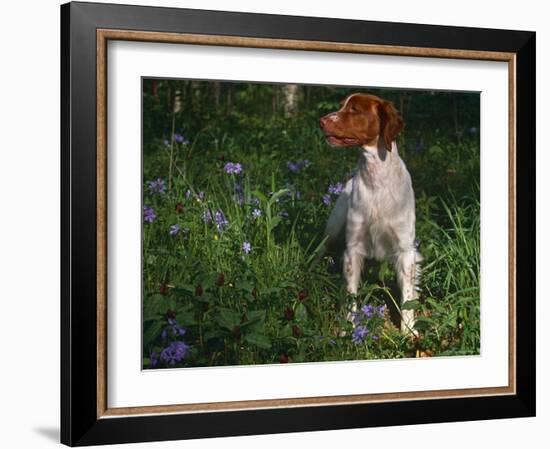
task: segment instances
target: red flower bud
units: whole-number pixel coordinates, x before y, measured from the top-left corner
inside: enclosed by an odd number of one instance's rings
[[[279,362],[282,363],[287,363],[289,362],[289,358],[287,354],[281,354],[279,358]]]
[[[201,297],[202,296],[204,292],[203,288],[201,284],[199,284],[196,286],[195,295]]]
[[[302,302],[306,300],[308,297],[308,291],[306,290],[301,290],[298,294],[298,300]]]
[[[295,324],[295,325],[292,326],[292,331],[293,335],[295,338],[299,338],[301,336],[302,332],[299,326]]]
[[[169,288],[167,284],[165,283],[161,283],[159,291],[161,295],[165,296],[169,294]]]
[[[288,307],[284,310],[284,316],[286,320],[290,321],[294,319],[294,311],[292,308]]]
[[[177,213],[182,213],[184,210],[184,204],[180,202],[176,204],[175,209]]]
[[[221,286],[223,286],[225,282],[225,276],[223,272],[221,273],[219,273],[217,278],[216,281],[216,285]]]

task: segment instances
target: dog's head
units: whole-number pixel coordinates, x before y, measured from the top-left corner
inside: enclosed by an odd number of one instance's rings
[[[351,147],[375,144],[382,137],[386,149],[391,152],[392,142],[404,126],[404,122],[391,102],[382,99],[376,96],[362,93],[356,93],[348,96],[340,103],[340,110],[324,115],[320,120],[320,125],[326,136],[327,142],[332,146]]]

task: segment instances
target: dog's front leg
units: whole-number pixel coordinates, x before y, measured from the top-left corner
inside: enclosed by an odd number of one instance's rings
[[[353,315],[357,310],[356,296],[361,279],[361,275],[364,258],[364,251],[361,244],[356,243],[354,244],[348,244],[344,256],[344,275],[347,285],[347,291],[349,294],[354,296],[347,319],[353,323]]]
[[[411,250],[400,253],[396,261],[395,266],[398,282],[401,294],[401,305],[412,300],[417,299],[418,295],[417,289],[419,273],[419,263],[421,259],[420,255],[415,250]],[[414,310],[401,310],[401,332],[405,334],[419,335],[415,328],[414,330],[415,320],[415,315]]]

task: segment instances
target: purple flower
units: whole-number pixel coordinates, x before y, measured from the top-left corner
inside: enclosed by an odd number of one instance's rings
[[[326,194],[322,196],[322,201],[325,206],[330,206],[332,201],[330,195],[328,194]]]
[[[340,195],[343,190],[343,186],[344,187],[342,183],[339,182],[333,185],[331,183],[328,188],[328,193],[336,196]]]
[[[168,139],[164,139],[163,143],[164,143],[165,146],[170,146],[170,141]]]
[[[256,219],[261,217],[262,215],[262,211],[259,209],[255,208],[252,212],[252,217]]]
[[[205,193],[202,191],[200,191],[197,195],[197,199],[201,202],[203,202],[205,197]]]
[[[182,135],[177,133],[174,133],[173,135],[173,139],[177,142],[186,145],[190,143],[191,142]]]
[[[154,351],[150,353],[150,366],[151,368],[155,368],[158,364],[159,361],[158,354],[156,351]]]
[[[175,225],[170,226],[169,234],[172,236],[176,236],[180,231],[180,226],[177,224],[173,224]]]
[[[215,214],[215,220],[218,231],[221,231],[226,228],[229,224],[229,223],[221,209],[218,209]]]
[[[188,189],[185,193],[185,197],[188,199],[191,195],[191,191]]]
[[[242,245],[242,250],[245,254],[249,254],[252,248],[251,249],[251,244],[249,242],[245,241]]]
[[[182,336],[186,333],[186,329],[179,325],[178,325],[177,321],[173,318],[169,318],[168,320],[168,324],[163,331],[162,337],[166,339],[167,333],[167,331],[171,331],[174,337]]]
[[[372,317],[376,314],[374,306],[370,304],[367,304],[361,308],[361,310],[367,319],[373,318]]]
[[[187,355],[190,347],[181,341],[173,341],[170,345],[163,349],[160,355],[160,358],[165,364],[174,365],[184,359]]]
[[[207,224],[211,223],[212,219],[212,215],[210,211],[208,210],[207,210],[203,212],[203,217],[202,215],[203,222]]]
[[[287,161],[287,168],[293,173],[297,173],[304,168],[309,166],[310,164],[309,160],[300,160],[295,162],[291,161]]]
[[[365,326],[357,326],[353,331],[352,336],[352,340],[355,344],[359,344],[363,342],[368,335],[369,331],[367,327]]]
[[[241,194],[243,193],[243,189],[241,184],[237,182],[235,182],[235,187],[234,185],[235,191],[236,193]]]
[[[235,174],[237,175],[242,173],[242,167],[241,163],[237,163],[229,162],[225,164],[224,169],[227,174]]]
[[[164,194],[166,191],[166,186],[165,181],[160,178],[157,178],[157,179],[153,181],[149,181],[148,186],[150,193],[155,193]]]
[[[157,217],[152,207],[145,205],[144,205],[143,209],[143,213],[144,221],[147,223],[151,223],[156,220]]]
[[[387,309],[387,306],[385,304],[377,307],[377,313],[379,317],[383,318]]]

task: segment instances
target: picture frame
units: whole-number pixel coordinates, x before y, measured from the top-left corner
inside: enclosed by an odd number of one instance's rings
[[[62,443],[73,446],[292,432],[535,416],[535,269],[535,36],[533,32],[319,18],[72,2],[61,6],[61,439]],[[340,396],[336,395],[198,404],[180,404],[117,408],[108,407],[107,342],[107,207],[109,192],[107,182],[107,43],[113,41],[149,42],[229,47],[433,58],[507,62],[509,75],[508,128],[508,162],[508,280],[509,293],[508,300],[508,386],[492,387]]]

